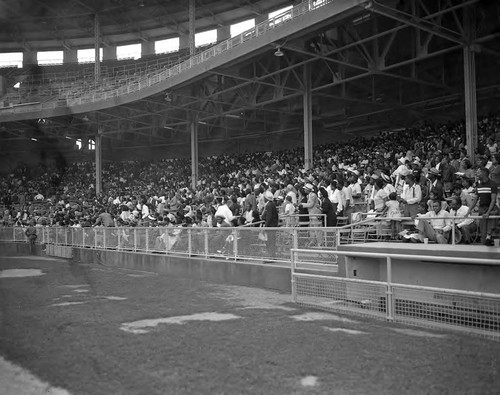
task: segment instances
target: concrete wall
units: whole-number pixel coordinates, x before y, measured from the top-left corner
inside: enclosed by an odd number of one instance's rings
[[[155,254],[146,254],[130,252],[97,250],[81,248],[73,248],[73,261],[85,263],[104,263],[111,266],[162,273],[170,276],[196,279],[209,281],[217,283],[247,286],[277,290],[285,292],[291,292],[291,275],[290,268],[276,265],[249,263],[199,258],[195,257],[171,256]]]
[[[491,259],[500,263],[500,253],[497,249],[477,247],[471,250],[470,246],[414,245],[383,243],[372,243],[374,244],[342,246],[341,250],[349,251],[405,254],[419,256],[451,256],[471,259],[471,264],[443,263],[436,260],[414,260],[392,259],[392,282],[397,283],[480,292],[500,294],[500,266],[474,264],[472,259]],[[386,258],[350,257],[346,260],[342,255],[339,259],[339,272],[345,273],[345,277],[377,281],[387,281]]]
[[[82,248],[72,248],[72,261],[76,263],[87,263],[104,264],[117,267],[161,273],[173,277],[190,278],[224,284],[247,286],[260,288],[277,290],[283,292],[291,292],[291,272],[289,267],[268,264],[250,263],[199,258],[195,257],[171,256],[155,254],[148,254],[129,252],[98,250]],[[30,255],[28,243],[0,242],[0,256],[21,255]],[[35,255],[46,256],[46,251],[40,244],[35,247]]]

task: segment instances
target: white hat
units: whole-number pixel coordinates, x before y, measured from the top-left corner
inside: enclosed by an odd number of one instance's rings
[[[264,194],[264,198],[267,200],[273,200],[274,197],[271,191],[266,191]]]
[[[313,191],[314,189],[313,185],[311,183],[307,183],[304,185],[304,189],[306,189],[310,191]]]

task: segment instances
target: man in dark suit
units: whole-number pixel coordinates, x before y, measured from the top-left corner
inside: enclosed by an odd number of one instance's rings
[[[264,222],[264,227],[278,227],[278,211],[275,203],[273,199],[273,193],[270,191],[266,191],[264,194],[264,198],[266,202],[261,218]],[[266,247],[270,258],[275,258],[276,254],[276,234],[277,230],[268,230],[266,232],[267,236]]]

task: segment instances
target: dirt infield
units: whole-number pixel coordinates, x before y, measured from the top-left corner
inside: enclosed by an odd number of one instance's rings
[[[173,278],[149,272],[118,269],[96,264],[84,265],[55,259],[24,257],[0,257],[0,357],[6,360],[14,374],[0,375],[0,393],[18,395],[20,386],[13,381],[21,369],[39,387],[21,383],[24,393],[50,393],[47,389],[74,394],[409,394],[496,394],[500,385],[500,343],[448,332],[424,330],[300,308],[290,302],[291,296],[265,290],[227,285],[221,285],[181,278]]]

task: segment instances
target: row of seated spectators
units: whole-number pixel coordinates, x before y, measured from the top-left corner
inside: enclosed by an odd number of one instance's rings
[[[268,201],[274,201],[283,217],[283,225],[294,226],[298,224],[295,215],[299,214],[312,225],[322,225],[315,220],[323,213],[327,226],[336,226],[338,217],[358,218],[360,212],[391,216],[414,215],[428,211],[434,199],[445,203],[455,194],[465,206],[473,201],[477,169],[487,167],[492,180],[500,185],[499,149],[497,143],[500,132],[500,113],[480,118],[478,123],[479,135],[478,154],[475,163],[471,163],[466,154],[464,122],[433,126],[429,123],[418,128],[395,132],[383,132],[373,138],[359,138],[347,143],[335,143],[315,147],[312,169],[304,169],[302,149],[263,153],[225,154],[199,159],[199,185],[192,189],[190,178],[190,161],[186,159],[171,159],[151,162],[137,161],[105,164],[103,171],[103,193],[97,195],[94,188],[95,175],[93,162],[65,165],[43,165],[33,168],[20,164],[0,178],[0,199],[4,206],[1,222],[4,226],[28,225],[32,220],[39,225],[84,226],[148,226],[169,225],[192,226],[223,226],[246,225],[260,221],[260,215]],[[421,187],[418,201],[407,202],[408,179]],[[438,180],[443,190],[433,190]],[[411,213],[407,207],[416,203]]]

